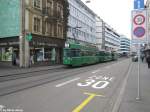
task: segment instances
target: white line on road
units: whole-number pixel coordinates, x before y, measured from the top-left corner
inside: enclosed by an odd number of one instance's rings
[[[96,70],[92,72],[93,74],[98,72],[102,70]]]
[[[108,69],[112,66],[106,66],[105,69]]]
[[[72,82],[76,81],[80,79],[80,77],[74,79],[61,83],[62,84],[58,84],[54,87],[60,87]]]

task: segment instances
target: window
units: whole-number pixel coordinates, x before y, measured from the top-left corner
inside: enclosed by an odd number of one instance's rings
[[[47,10],[48,14],[52,16],[53,14],[53,1],[51,0],[47,0]]]
[[[57,29],[57,33],[58,35],[56,36],[61,37],[63,36],[63,29],[62,25],[58,24]]]
[[[41,0],[33,0],[33,6],[36,8],[41,9],[42,4]]]
[[[80,49],[65,49],[64,52],[64,57],[79,57],[80,55],[80,51],[81,53]]]
[[[54,30],[53,25],[54,24],[47,22],[46,22],[46,33],[50,35],[51,36],[53,36],[54,32],[53,28]]]
[[[63,17],[63,10],[62,5],[58,4],[57,5],[57,11],[61,17],[62,19]]]
[[[33,27],[33,31],[36,33],[40,33],[41,31],[41,18],[35,17],[34,18]]]

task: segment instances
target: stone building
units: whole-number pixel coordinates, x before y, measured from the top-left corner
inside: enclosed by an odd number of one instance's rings
[[[18,64],[22,67],[27,67],[31,65],[29,64],[46,64],[61,63],[62,61],[62,50],[65,44],[66,35],[67,31],[67,23],[69,10],[68,9],[68,1],[66,0],[12,0],[14,1],[8,0],[4,0],[0,1],[1,6],[5,6],[6,7],[1,7],[1,11],[2,15],[0,16],[0,20],[4,27],[0,27],[0,43],[1,61],[3,61],[3,55],[7,53],[8,52],[10,52],[10,55],[15,53],[16,55],[16,59],[18,59]],[[13,10],[14,15],[9,15]],[[17,23],[13,23],[14,20],[17,20]],[[10,61],[12,60],[11,56],[10,59],[5,61]],[[14,31],[13,27],[16,27],[15,31]],[[7,15],[2,13],[7,13],[8,15]],[[3,21],[5,17],[6,21]],[[12,6],[15,5],[15,7]],[[11,29],[9,28],[12,27]]]

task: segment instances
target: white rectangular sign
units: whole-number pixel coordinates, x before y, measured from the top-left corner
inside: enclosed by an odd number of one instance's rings
[[[145,43],[147,39],[148,30],[147,32],[148,28],[147,30],[147,11],[145,10],[133,10],[132,13],[132,41],[136,43],[138,42],[139,43],[143,43],[144,42]]]

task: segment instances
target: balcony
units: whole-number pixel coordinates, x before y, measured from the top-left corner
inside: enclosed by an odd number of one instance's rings
[[[49,21],[53,20],[54,21],[63,20],[63,18],[60,11],[54,10],[52,10],[48,8],[43,8],[42,11],[42,15],[44,16],[45,20]]]

